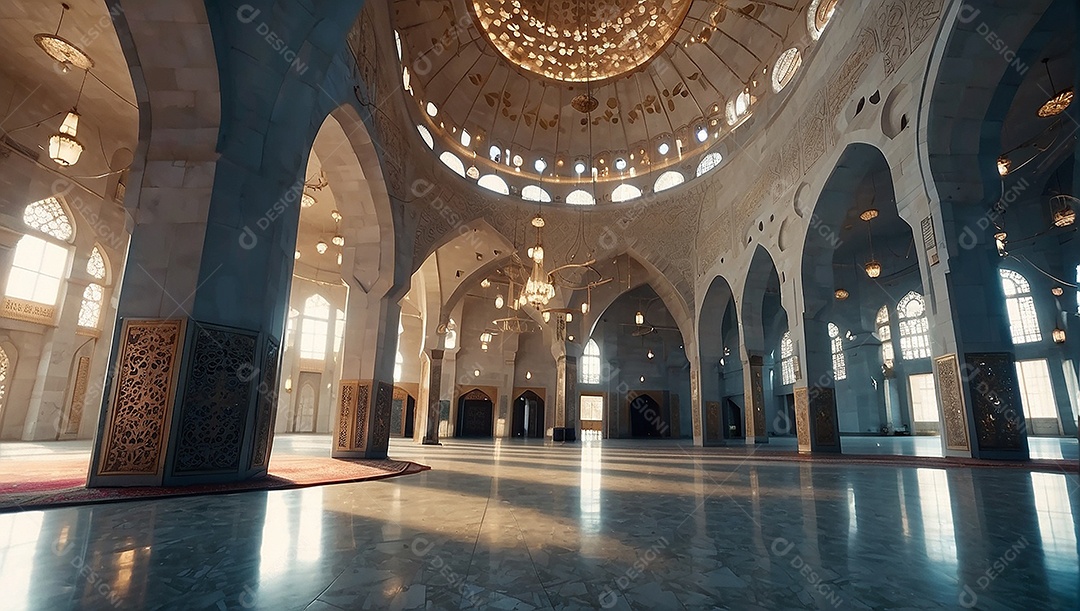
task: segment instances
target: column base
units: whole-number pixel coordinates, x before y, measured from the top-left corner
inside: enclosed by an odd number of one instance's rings
[[[745,444],[748,445],[765,444],[769,443],[769,436],[746,436],[745,439]]]
[[[573,427],[554,427],[553,429],[552,440],[556,442],[576,442],[576,429]]]

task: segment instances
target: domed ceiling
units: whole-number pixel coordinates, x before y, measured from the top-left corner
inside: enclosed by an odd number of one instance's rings
[[[837,0],[736,1],[682,0],[395,0],[393,7],[405,88],[414,101],[421,136],[453,171],[486,187],[540,201],[587,203],[594,191],[601,200],[622,201],[678,184],[719,165],[726,150],[723,138],[750,116],[765,96],[776,95],[790,80],[836,8]]]

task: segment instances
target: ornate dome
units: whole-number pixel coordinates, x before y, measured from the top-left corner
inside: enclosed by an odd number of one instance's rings
[[[475,0],[395,0],[393,7],[405,88],[415,101],[414,112],[422,137],[452,172],[501,193],[556,203],[592,204],[596,200],[625,201],[680,184],[673,171],[687,181],[723,165],[727,152],[724,138],[751,116],[759,102],[794,80],[803,56],[832,16],[836,0],[794,0],[789,7],[778,3],[717,3],[705,0],[560,0],[555,2]],[[772,73],[779,59],[784,73],[774,79]]]
[[[678,30],[692,0],[601,0],[593,2],[514,0],[509,2],[490,0],[473,0],[471,4],[479,26],[493,45],[506,59],[524,69],[551,79],[574,82],[595,81],[618,76],[644,65],[663,48]]]

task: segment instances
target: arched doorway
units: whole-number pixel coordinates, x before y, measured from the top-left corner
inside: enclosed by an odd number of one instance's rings
[[[628,407],[630,414],[631,434],[632,438],[658,438],[670,436],[670,427],[665,424],[666,420],[663,415],[664,411],[660,404],[649,394],[644,393],[628,396]]]
[[[515,401],[512,415],[511,430],[511,436],[517,438],[543,438],[545,433],[544,418],[544,411],[545,407],[544,400],[532,391],[525,391]]]
[[[458,405],[458,419],[457,436],[465,438],[491,438],[493,434],[493,401],[486,393],[478,389],[473,389],[460,397]]]
[[[793,386],[801,376],[801,367],[788,328],[788,316],[781,297],[781,279],[770,252],[759,245],[754,252],[745,281],[741,305],[743,342],[749,371],[744,380],[745,436],[748,443],[767,443],[770,436],[792,436],[796,434],[794,411]]]
[[[416,405],[415,398],[406,391],[399,387],[395,387],[392,400],[390,434],[394,437],[400,437],[411,438],[414,433],[415,405]]]
[[[717,276],[712,281],[702,304],[698,326],[701,363],[701,389],[704,408],[704,440],[706,444],[739,439],[743,436],[742,406],[744,386],[736,303],[730,285],[723,276]]]

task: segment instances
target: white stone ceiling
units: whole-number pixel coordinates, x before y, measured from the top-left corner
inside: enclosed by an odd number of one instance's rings
[[[417,117],[429,127],[442,148],[461,157],[467,167],[475,162],[480,174],[496,173],[537,181],[552,193],[565,193],[583,184],[574,171],[575,162],[592,151],[600,181],[615,184],[627,180],[647,193],[662,170],[695,165],[705,152],[723,147],[723,138],[737,126],[729,125],[727,104],[747,88],[756,99],[773,94],[771,72],[781,53],[794,46],[804,55],[813,41],[807,27],[808,0],[714,2],[693,0],[672,38],[651,60],[629,70],[590,84],[547,78],[538,67],[513,64],[489,39],[492,30],[481,31],[472,0],[394,0],[393,20],[400,37]],[[636,10],[639,2],[595,0],[595,14],[619,15],[620,10]],[[588,116],[571,106],[571,100],[586,92],[600,103]],[[493,143],[502,151],[499,164],[486,161]],[[556,2],[565,14],[577,14],[574,1]],[[533,163],[541,157],[548,165],[539,173]],[[616,158],[628,162],[622,172],[615,168]],[[469,132],[469,146],[462,145],[461,130]],[[659,2],[646,1],[640,5],[646,9]],[[667,143],[667,154],[660,154],[660,144]],[[534,2],[517,3],[537,10]],[[544,48],[554,47],[550,40],[543,43]],[[491,2],[479,2],[482,10]],[[549,60],[543,69],[553,69]]]
[[[138,134],[138,110],[130,73],[104,1],[79,0],[68,3],[73,7],[65,14],[59,35],[84,50],[95,63],[85,85],[79,110],[83,118],[79,126],[79,138],[87,148],[87,159],[100,154],[98,138],[108,160],[117,148],[136,149]],[[27,113],[43,119],[54,113],[68,111],[75,103],[84,72],[77,69],[61,72],[60,65],[37,46],[33,36],[38,33],[55,33],[62,8],[60,2],[42,1],[38,2],[5,2],[0,15],[0,34],[4,57],[0,70],[27,89],[25,95],[17,94],[22,99],[4,101],[9,113],[19,103]],[[43,147],[48,133],[56,131],[63,119],[62,115],[33,130],[22,132],[15,138],[21,142],[33,142],[35,147]],[[96,173],[107,169],[82,161],[72,169],[78,174]],[[5,123],[5,129],[17,127]]]

